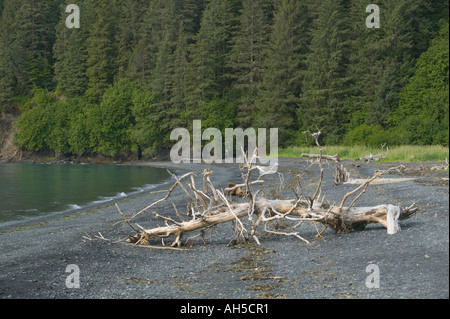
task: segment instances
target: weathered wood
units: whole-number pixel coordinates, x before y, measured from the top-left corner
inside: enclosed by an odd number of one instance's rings
[[[241,197],[245,197],[246,195],[245,191],[242,188],[242,186],[237,185],[233,183],[229,182],[227,185],[227,189],[225,189],[225,194],[231,196]]]
[[[336,171],[334,185],[337,185],[335,186],[341,185],[349,181],[350,179],[350,174],[346,168],[342,165],[340,166],[336,166]]]
[[[229,184],[223,192],[215,189],[208,176],[213,173],[207,169],[203,173],[203,191],[197,190],[194,179],[194,173],[185,174],[179,178],[173,174],[169,172],[175,180],[175,183],[164,198],[150,205],[129,219],[125,218],[117,205],[120,214],[124,220],[137,234],[128,238],[129,243],[150,246],[150,240],[161,240],[164,247],[164,238],[174,238],[171,247],[182,247],[182,236],[199,230],[200,234],[192,237],[200,236],[204,243],[204,230],[225,223],[233,222],[236,230],[235,234],[236,238],[246,241],[252,239],[259,245],[258,228],[264,224],[263,231],[267,233],[286,236],[294,236],[307,243],[310,242],[301,236],[299,232],[282,232],[269,226],[275,222],[282,220],[295,222],[299,225],[305,222],[320,223],[337,233],[347,233],[352,231],[363,230],[368,224],[378,223],[387,228],[387,233],[393,235],[400,230],[399,220],[408,218],[416,212],[413,205],[404,209],[388,204],[371,207],[355,207],[355,203],[366,192],[369,185],[383,175],[402,168],[401,166],[378,172],[373,177],[362,182],[360,186],[345,195],[339,204],[332,205],[324,202],[325,196],[321,197],[324,172],[322,161],[327,159],[322,154],[322,149],[318,141],[321,132],[312,134],[320,150],[318,163],[320,167],[320,175],[314,195],[302,199],[296,194],[298,200],[280,200],[268,199],[260,196],[261,190],[255,192],[252,187],[265,182],[260,179],[266,174],[260,174],[256,180],[251,181],[251,175],[253,171],[259,171],[258,167],[252,165],[253,161],[246,158],[242,175],[243,184]],[[169,198],[176,187],[180,187],[186,195],[187,203],[186,219],[182,216],[178,209],[174,206],[179,221],[154,213],[155,217],[164,221],[165,226],[147,229],[137,224],[132,225],[131,220]],[[244,202],[234,203],[225,195],[246,198]],[[245,217],[251,224],[251,231],[246,230],[246,225],[242,221]],[[185,188],[183,181],[190,178],[190,183]],[[316,227],[318,237],[323,234]],[[350,204],[346,204],[349,199],[353,199]],[[334,159],[339,160],[339,156],[335,155]],[[342,165],[341,170],[345,171]]]
[[[336,162],[340,162],[341,161],[340,156],[341,155],[337,154],[333,156],[316,154],[307,154],[305,153],[300,156],[302,157],[310,159],[318,159],[322,158],[323,160],[327,160]]]
[[[163,227],[159,227],[151,229],[145,229],[136,236],[130,237],[129,238],[130,243],[146,244],[150,239],[159,238],[167,238],[174,236],[176,239],[172,245],[172,247],[176,246],[181,247],[181,239],[184,234],[214,226],[218,224],[230,222],[237,217],[239,218],[244,217],[247,213],[248,205],[244,204],[241,204],[233,207],[234,215],[222,208],[195,219],[177,224],[169,225]]]
[[[308,201],[282,200],[274,200],[260,199],[255,204],[253,208],[247,203],[237,204],[231,206],[232,212],[221,207],[213,211],[189,221],[179,223],[169,220],[173,224],[163,227],[159,227],[151,229],[145,229],[136,236],[130,237],[129,242],[147,245],[151,239],[157,239],[175,237],[172,247],[182,245],[181,239],[185,234],[214,226],[220,224],[225,223],[248,216],[250,209],[257,216],[263,216],[262,220],[268,222],[278,219],[282,219],[298,221],[311,221],[318,222],[328,227],[337,233],[342,234],[348,233],[357,230],[363,230],[369,224],[378,223],[387,228],[387,232],[390,236],[400,231],[399,220],[408,218],[414,212],[412,206],[405,209],[391,205],[382,205],[373,207],[343,208],[346,213],[343,216],[339,211],[339,207],[329,207],[323,204],[315,204],[311,210]]]
[[[396,234],[400,229],[397,221],[408,218],[415,212],[414,205],[404,209],[389,204],[372,207],[342,207],[345,212],[343,219],[338,207],[329,207],[328,205],[320,204],[315,205],[312,210],[308,206],[308,201],[302,201],[295,210],[291,210],[296,201],[266,201],[263,203],[259,202],[259,207],[270,207],[278,212],[282,214],[291,211],[290,215],[312,220],[319,222],[328,227],[337,233],[348,233],[357,230],[363,230],[369,224],[378,223],[387,228],[388,234]]]
[[[375,162],[379,161],[384,158],[382,154],[379,154],[375,155],[371,154],[364,157],[361,157],[360,160],[366,162],[366,163]]]

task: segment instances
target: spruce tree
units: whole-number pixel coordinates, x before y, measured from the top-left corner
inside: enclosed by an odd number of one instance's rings
[[[381,24],[379,29],[369,29],[364,26],[367,15],[365,8],[368,3],[364,0],[352,0],[352,23],[355,27],[352,31],[352,53],[349,67],[349,71],[353,84],[353,89],[349,112],[350,130],[356,129],[360,125],[367,125],[387,127],[390,114],[397,106],[399,102],[399,95],[414,72],[414,62],[427,49],[429,40],[436,34],[439,19],[443,16],[448,16],[448,1],[421,0],[412,2],[387,0],[379,1]]]
[[[52,82],[53,76],[52,63],[53,65],[52,48],[55,38],[55,26],[58,18],[55,14],[57,7],[57,3],[55,0],[43,1],[31,0],[29,1],[22,0],[18,1],[5,1],[2,14],[1,29],[1,43],[0,47],[1,61],[0,72],[3,79],[1,85],[4,90],[1,95],[3,95],[4,99],[16,94],[22,95],[29,93],[32,88],[44,88],[50,90],[54,87]]]
[[[354,96],[353,107],[354,113],[352,127],[365,123],[386,127],[391,111],[397,107],[399,100],[398,94],[402,91],[414,71],[415,60],[427,49],[429,40],[436,32],[437,22],[444,12],[448,12],[448,1],[437,1],[421,0],[412,2],[405,0],[398,1],[390,0],[379,1],[381,24],[379,29],[369,29],[364,26],[365,16],[366,1],[353,0],[352,9],[356,13],[353,25],[360,27],[353,30],[353,34],[351,62],[349,70],[354,82]]]
[[[176,42],[178,30],[177,11],[176,0],[166,0],[159,10],[160,22],[160,30],[157,38],[156,36],[154,41],[157,41],[154,56],[155,63],[153,72],[149,77],[149,81],[151,90],[160,96],[164,102],[168,106],[173,85],[172,83],[173,77],[174,52],[176,48]]]
[[[186,98],[187,94],[188,72],[189,55],[188,48],[188,35],[185,31],[183,21],[179,28],[176,47],[174,54],[174,59],[172,79],[173,87],[171,98],[172,108],[172,113],[175,115],[173,121],[174,127],[186,127],[186,113],[187,109]]]
[[[10,105],[13,98],[24,91],[26,91],[25,74],[25,60],[23,56],[24,48],[21,42],[17,41],[16,36],[16,30],[13,24],[15,20],[15,16],[20,6],[20,2],[16,1],[5,1],[0,22],[0,106],[2,108]]]
[[[160,147],[165,146],[171,131],[175,126],[180,116],[173,104],[174,81],[175,55],[179,22],[179,11],[180,9],[178,0],[158,1],[152,3],[145,20],[151,23],[150,28],[147,24],[143,26],[144,33],[135,53],[144,50],[142,58],[135,71],[138,71],[136,79],[140,84],[143,89],[149,92],[151,99],[144,98],[141,100],[151,104],[146,107],[137,106],[140,117],[138,121],[139,130],[145,129],[154,132],[155,121],[147,121],[141,118],[144,109],[153,114],[147,114],[148,118],[158,118],[157,122],[158,128],[157,140]],[[150,145],[140,143],[140,147],[147,147]],[[151,150],[155,145],[151,145]],[[140,69],[139,65],[144,68]]]
[[[86,75],[87,63],[86,40],[88,36],[88,27],[85,15],[85,8],[80,2],[81,20],[81,24],[79,29],[75,28],[71,29],[67,28],[66,23],[67,14],[65,8],[70,1],[68,0],[61,8],[61,17],[57,29],[56,41],[53,49],[55,60],[54,66],[55,72],[55,81],[57,84],[57,92],[66,95],[70,97],[75,96],[82,96],[87,89],[88,79]]]
[[[392,109],[398,105],[398,94],[406,83],[414,68],[412,51],[413,43],[413,31],[411,15],[414,11],[415,4],[412,5],[410,1],[402,0],[400,1],[387,1],[385,4],[385,17],[383,38],[380,39],[379,46],[381,55],[379,60],[381,74],[374,93],[375,100],[369,104],[368,116],[367,120],[368,124],[386,126],[386,122]]]
[[[423,145],[438,144],[448,146],[449,142],[449,48],[448,44],[449,40],[449,25],[448,20],[441,21],[441,29],[440,34],[432,41],[428,50],[418,59],[414,75],[399,96],[399,105],[398,109],[394,110],[390,121],[398,128],[398,132],[402,132],[408,139],[407,143]]]
[[[173,76],[174,60],[173,51],[174,49],[172,45],[173,41],[170,32],[165,31],[165,36],[159,46],[159,49],[156,55],[156,62],[155,69],[152,75],[150,85],[151,91],[155,94],[156,98],[151,108],[155,112],[159,114],[158,128],[161,134],[160,146],[164,145],[169,138],[171,130],[176,127],[172,122],[173,118],[179,118],[180,114],[174,114],[174,111],[172,107],[172,99],[171,99],[173,87]],[[149,116],[153,116],[150,113]]]
[[[320,3],[319,14],[313,25],[310,52],[307,56],[303,90],[299,112],[299,120],[302,130],[313,130],[322,129],[327,136],[327,143],[335,143],[344,135],[344,116],[346,111],[344,102],[349,91],[349,83],[346,70],[348,65],[349,52],[348,48],[347,19],[348,13],[343,1],[328,0]]]
[[[1,16],[3,11],[4,5],[5,0],[0,0],[0,16]]]
[[[229,87],[229,80],[226,74],[227,58],[231,48],[230,42],[232,37],[232,30],[235,24],[235,15],[236,7],[234,1],[230,0],[211,0],[208,4],[204,12],[201,24],[201,28],[195,38],[195,42],[190,49],[189,80],[188,87],[187,102],[190,108],[191,116],[195,116],[198,107],[201,103],[206,102],[213,98],[222,98],[225,94],[226,89]]]
[[[119,3],[120,17],[117,36],[116,35],[116,40],[118,48],[117,59],[116,61],[118,69],[117,78],[127,77],[128,73],[128,69],[132,59],[133,50],[137,45],[141,36],[139,31],[142,26],[145,15],[149,5],[149,0],[127,0],[120,4]]]
[[[93,10],[95,22],[92,24],[89,36],[87,40],[87,69],[86,73],[88,78],[88,88],[85,95],[93,102],[99,102],[106,89],[112,84],[117,70],[116,61],[117,47],[115,43],[114,37],[116,33],[117,14],[115,2],[104,0],[97,1],[89,0],[88,10]]]
[[[243,3],[243,8],[241,13],[239,26],[233,37],[233,47],[229,58],[230,76],[233,80],[233,87],[239,92],[238,113],[239,111],[238,123],[243,127],[250,127],[254,124],[255,110],[256,110],[255,101],[258,96],[261,87],[263,71],[265,59],[265,52],[268,46],[270,31],[270,19],[267,10],[271,1],[265,0],[245,0]]]
[[[176,16],[168,17],[172,14],[171,9],[175,9],[174,0],[164,1],[166,0],[154,0],[150,2],[149,6],[144,15],[142,24],[140,25],[139,34],[139,40],[136,44],[133,51],[128,69],[128,74],[130,78],[139,81],[140,84],[146,85],[150,90],[150,85],[152,81],[152,75],[156,67],[157,61],[157,55],[166,32],[171,22],[170,19],[176,19]],[[176,26],[170,26],[172,28],[176,31],[177,30]]]
[[[209,0],[177,0],[176,4],[178,8],[179,14],[178,18],[180,26],[183,23],[183,28],[187,36],[189,44],[191,43],[195,34],[199,32],[202,17],[206,6]]]
[[[189,63],[191,59],[190,50],[195,42],[196,35],[200,29],[202,15],[208,0],[187,0],[178,2],[178,29],[176,39],[175,49],[173,53],[173,63],[171,105],[169,112],[172,127],[189,127],[187,101],[189,94],[188,86],[192,83],[191,79],[194,74],[190,68]]]
[[[351,53],[349,58],[348,73],[352,85],[351,90],[351,94],[346,102],[348,114],[346,119],[350,130],[367,123],[369,105],[375,98],[375,91],[377,86],[380,81],[383,68],[382,66],[381,51],[379,45],[380,41],[383,37],[385,20],[385,14],[383,10],[381,12],[381,28],[367,28],[366,21],[369,13],[366,13],[366,8],[369,3],[365,0],[352,0],[350,10],[349,23],[352,27],[348,29],[351,41],[350,48]]]
[[[58,4],[56,0],[43,1],[33,0],[23,1],[15,18],[16,32],[16,40],[21,41],[25,51],[25,65],[27,76],[27,81],[30,88],[35,87],[49,89],[53,89],[53,73],[52,66],[53,62],[52,49],[55,39],[55,28],[58,18],[55,14],[58,9]]]
[[[257,102],[258,109],[256,123],[260,128],[279,128],[280,145],[285,145],[292,143],[298,126],[296,119],[296,111],[298,107],[299,97],[301,90],[301,71],[303,67],[305,50],[309,41],[308,30],[308,16],[305,3],[301,4],[294,0],[281,0],[278,5],[274,19],[273,31],[271,35],[263,72],[262,87]]]

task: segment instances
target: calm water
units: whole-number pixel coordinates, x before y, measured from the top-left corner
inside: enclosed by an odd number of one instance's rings
[[[169,178],[168,173],[163,169],[148,167],[119,166],[109,165],[49,165],[0,163],[0,223],[9,222],[54,212],[62,212],[85,207],[92,204],[107,202],[118,198],[152,189]]]

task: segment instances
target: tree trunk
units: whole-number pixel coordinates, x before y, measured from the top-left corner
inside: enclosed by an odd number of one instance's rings
[[[178,177],[169,172],[176,181],[165,197],[150,205],[131,217],[126,218],[117,207],[124,220],[137,234],[128,237],[128,241],[134,244],[150,246],[150,240],[161,240],[163,247],[165,238],[173,237],[172,247],[180,247],[182,243],[182,237],[188,233],[199,231],[199,235],[205,244],[203,236],[206,229],[223,223],[234,222],[237,237],[245,241],[253,240],[259,245],[258,232],[259,226],[264,225],[264,232],[274,234],[288,236],[294,236],[307,243],[310,241],[300,236],[299,232],[285,233],[270,228],[271,223],[282,220],[296,222],[297,226],[303,223],[320,223],[337,233],[343,234],[364,229],[368,224],[378,223],[387,228],[387,233],[391,235],[397,233],[400,229],[399,221],[408,218],[416,212],[414,204],[404,209],[388,204],[371,207],[354,207],[358,199],[365,194],[371,182],[394,170],[398,170],[404,166],[392,168],[376,174],[354,190],[346,194],[337,206],[324,203],[325,196],[321,197],[324,172],[322,165],[323,155],[318,140],[321,132],[312,135],[320,149],[320,154],[317,162],[320,167],[320,175],[317,187],[313,196],[302,200],[300,195],[296,195],[298,200],[274,200],[258,197],[260,190],[254,192],[253,186],[264,183],[260,178],[273,173],[254,165],[254,158],[249,162],[245,156],[243,175],[243,183],[238,185],[229,183],[227,188],[222,192],[216,189],[209,179],[210,171],[206,169],[203,173],[203,186],[202,191],[196,188],[193,172]],[[156,218],[164,221],[165,226],[149,229],[145,229],[139,225],[134,226],[130,223],[135,217],[144,213],[158,204],[168,199],[176,187],[180,187],[186,195],[187,209],[185,217],[175,208],[179,221],[153,213]],[[225,195],[246,198],[246,202],[234,203]],[[252,182],[250,177],[253,171],[261,172],[259,177]],[[252,228],[248,230],[241,219],[249,219]],[[184,186],[183,181],[190,178],[191,183]],[[345,205],[349,197],[354,199],[349,205]],[[324,232],[318,232],[319,237]],[[340,159],[336,154],[335,160]]]

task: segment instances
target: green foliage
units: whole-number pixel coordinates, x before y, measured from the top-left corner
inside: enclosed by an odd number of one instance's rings
[[[406,133],[408,139],[408,143],[422,145],[438,144],[445,145],[449,145],[449,48],[448,44],[449,40],[449,26],[448,21],[442,21],[441,31],[437,38],[433,40],[428,50],[418,59],[415,74],[400,95],[400,103],[392,118],[393,123],[401,130]]]
[[[15,140],[16,144],[23,149],[33,151],[52,151],[60,153],[83,155],[95,152],[113,156],[131,150],[132,144],[129,130],[132,121],[131,108],[134,89],[133,84],[126,81],[122,81],[108,89],[100,106],[89,103],[86,98],[64,98],[57,100],[51,95],[42,90],[35,90],[34,96],[22,108],[23,112],[17,124],[18,131]]]
[[[132,97],[132,106],[131,110],[134,117],[135,123],[130,132],[132,140],[136,144],[142,149],[144,150],[143,154],[150,154],[156,151],[163,136],[160,126],[160,122],[163,117],[162,113],[155,110],[156,107],[157,97],[154,93],[141,90],[137,90]]]
[[[174,127],[186,127],[187,123],[183,120],[186,118],[187,104],[186,100],[187,96],[189,56],[188,47],[188,36],[185,32],[184,25],[182,22],[178,31],[178,36],[176,46],[174,53],[174,58],[172,80],[171,105],[172,105],[171,112],[179,116],[174,117],[173,122]]]
[[[339,144],[358,145],[372,148],[405,144],[449,144],[448,0],[381,0],[377,2],[381,10],[381,29],[368,29],[365,25],[367,0],[182,0],[81,0],[77,2],[81,10],[81,29],[68,29],[65,25],[67,0],[0,0],[0,110],[20,108],[22,114],[17,125],[16,143],[23,149],[82,155],[100,153],[110,156],[133,152],[152,155],[171,147],[170,132],[177,127],[191,128],[192,120],[201,119],[204,127],[279,128],[281,146],[312,144],[302,132],[322,129],[323,145]]]
[[[54,14],[58,5],[56,0],[43,1],[31,0],[6,0],[4,5],[0,22],[0,104],[10,105],[18,96],[31,95],[34,88],[44,88],[48,90],[53,89],[53,58],[52,47],[54,42],[55,28],[59,16]]]
[[[57,84],[57,92],[64,95],[72,97],[77,96],[81,96],[85,93],[88,84],[88,80],[86,76],[87,64],[86,40],[88,35],[87,32],[88,28],[74,29],[67,29],[65,19],[60,19],[57,29],[55,44],[53,48],[55,60],[54,66],[55,72],[55,80]],[[65,17],[65,5],[60,7],[61,16]],[[80,4],[80,10],[85,11],[85,6]],[[66,1],[67,4],[72,1]],[[84,18],[81,22],[85,22]]]
[[[378,148],[384,145],[392,146],[401,145],[405,144],[406,140],[397,130],[393,129],[385,129],[380,126],[376,125],[372,125],[362,124],[356,128],[349,131],[346,135],[343,141],[343,145],[356,146],[364,146],[374,148]]]
[[[15,137],[15,143],[22,149],[30,151],[46,151],[50,149],[49,137],[52,131],[52,116],[51,111],[55,102],[55,100],[43,90],[35,90],[34,96],[22,108],[23,112],[17,123],[18,132]]]
[[[87,66],[86,73],[88,80],[88,87],[85,95],[93,102],[100,102],[102,97],[109,85],[113,83],[114,77],[117,70],[115,61],[117,52],[116,43],[114,37],[116,31],[117,12],[115,3],[108,0],[89,0],[89,7],[95,14],[95,20],[90,29],[89,36],[86,41],[86,50],[88,55],[87,60]]]
[[[132,99],[135,85],[126,79],[122,79],[113,86],[106,90],[99,108],[99,113],[100,117],[98,121],[100,125],[96,131],[98,142],[94,149],[95,151],[113,156],[120,152],[127,152],[131,150],[132,144],[129,129],[133,119],[131,110],[132,106]]]
[[[257,109],[255,102],[260,93],[263,79],[263,75],[265,56],[269,41],[270,33],[270,21],[268,11],[270,2],[266,0],[244,0],[239,25],[233,38],[233,45],[229,60],[229,66],[231,69],[230,76],[234,81],[233,88],[239,92],[238,105],[239,116],[238,121],[241,127],[251,127],[255,120],[255,112]]]
[[[33,96],[22,108],[22,114],[17,123],[17,127],[18,131],[15,137],[15,143],[23,149],[31,151],[53,151],[59,153],[73,153],[81,155],[87,153],[91,150],[87,118],[82,116],[86,113],[86,103],[84,99],[80,98],[57,100],[50,94],[41,89],[36,89]]]
[[[60,103],[54,103],[48,106],[45,113],[53,115],[49,116],[51,126],[49,134],[47,138],[48,147],[58,153],[70,153],[71,149],[68,138],[69,138],[69,133],[71,117],[77,115],[78,111],[74,109],[74,105],[65,101]]]
[[[79,156],[86,155],[93,152],[96,144],[95,141],[95,133],[98,128],[99,123],[96,121],[100,119],[100,117],[96,111],[98,110],[98,106],[90,104],[89,103],[86,98],[76,97],[77,98],[68,99],[64,102],[72,106],[66,109],[74,111],[70,115],[70,125],[68,129],[68,135],[67,140],[70,146],[70,152]]]
[[[22,50],[21,60],[18,66],[22,71],[22,80],[26,82],[26,89],[37,88],[53,89],[53,72],[52,68],[53,58],[52,49],[54,41],[56,25],[58,17],[51,13],[58,8],[58,4],[56,0],[42,1],[34,0],[20,1],[21,6],[16,13],[14,20],[14,39],[20,46]]]
[[[236,23],[236,18],[233,14],[234,4],[232,0],[211,0],[206,7],[202,18],[200,30],[195,37],[195,43],[191,46],[190,51],[192,61],[189,65],[189,70],[188,92],[186,100],[190,111],[191,119],[198,117],[198,105],[213,98],[220,98],[224,96],[224,90],[227,86],[228,78],[225,67],[227,62],[227,57],[231,48],[232,29]]]
[[[266,128],[279,128],[279,138],[281,145],[292,143],[293,137],[298,128],[298,124],[296,120],[296,112],[298,108],[299,97],[301,89],[301,72],[306,46],[309,40],[308,33],[304,31],[308,29],[308,18],[305,4],[299,5],[297,1],[293,0],[284,0],[279,2],[274,19],[274,27],[271,35],[263,72],[262,88],[256,103],[258,110],[255,124],[259,127]]]
[[[234,127],[233,122],[235,110],[234,104],[229,102],[224,99],[214,99],[210,101],[202,103],[200,107],[200,111],[202,122],[202,127],[207,128],[217,128],[224,134],[226,128],[230,128]]]
[[[380,153],[383,157],[382,162],[399,162],[403,163],[416,162],[442,162],[449,158],[449,148],[441,146],[398,146],[381,148],[380,146],[376,147],[358,146],[323,146],[323,153],[326,155],[331,155],[339,154],[342,160],[357,160],[370,154],[376,155]],[[296,158],[300,157],[302,154],[307,153],[311,154],[317,152],[317,146],[311,146],[307,147],[292,147],[279,150],[279,156],[283,157]]]
[[[349,48],[348,29],[344,26],[348,23],[346,9],[343,1],[329,0],[321,2],[318,18],[314,21],[310,51],[305,62],[307,67],[304,73],[304,83],[301,104],[298,109],[300,126],[304,130],[314,130],[321,129],[325,134],[325,144],[338,144],[343,134],[345,109],[345,100],[349,92],[349,80],[346,72],[349,56]]]

